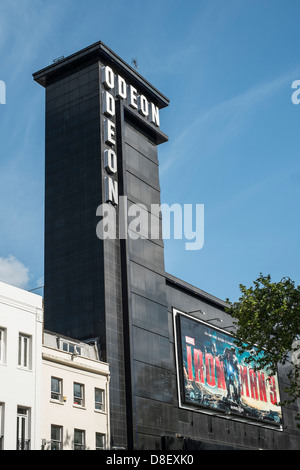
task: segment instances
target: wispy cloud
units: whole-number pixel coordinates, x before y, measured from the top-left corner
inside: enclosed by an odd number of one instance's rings
[[[237,95],[207,110],[202,110],[177,137],[173,139],[173,143],[169,148],[168,155],[166,155],[161,165],[160,171],[161,175],[165,174],[178,158],[188,158],[189,153],[188,149],[195,147],[195,139],[198,143],[197,148],[201,145],[201,136],[212,136],[209,141],[210,149],[210,153],[215,149],[220,148],[228,139],[232,139],[242,130],[249,121],[251,114],[258,110],[261,105],[272,98],[284,88],[289,89],[293,80],[300,74],[300,68],[298,67],[272,80],[260,83]]]
[[[159,53],[152,59],[156,63],[144,64],[146,76],[168,74],[173,77],[180,74],[184,67],[189,72],[190,65],[195,61],[199,61],[204,64],[213,47],[220,43],[225,30],[228,26],[238,15],[243,6],[243,1],[239,0],[231,0],[231,2],[201,2],[197,0],[189,5],[188,1],[185,8],[188,15],[188,26],[184,31],[184,39],[182,34],[176,34],[167,36],[163,44],[159,43]],[[165,22],[164,16],[168,14],[169,2],[158,2],[160,8],[166,9],[161,16],[161,21]],[[151,41],[149,44],[153,51],[153,44]],[[151,1],[149,8],[153,9],[153,5]],[[144,50],[145,45],[143,41],[141,45]],[[160,53],[164,54],[163,61]]]
[[[27,73],[27,67],[31,67],[31,63],[45,45],[48,37],[51,37],[53,30],[57,25],[59,19],[64,18],[63,12],[65,12],[68,5],[68,1],[61,5],[62,2],[54,1],[46,3],[41,0],[31,0],[31,4],[29,9],[27,3],[19,0],[4,0],[2,7],[2,14],[0,20],[0,47],[6,47],[6,54],[3,54],[2,69],[9,73],[9,82],[10,86],[16,86],[15,83],[19,81],[21,76]],[[7,25],[11,26],[8,29]]]
[[[23,288],[23,289],[27,287],[29,283],[29,269],[21,262],[11,255],[6,258],[0,257],[0,281],[7,283],[16,287]]]

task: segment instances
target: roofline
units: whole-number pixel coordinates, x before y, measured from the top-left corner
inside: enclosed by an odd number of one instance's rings
[[[225,308],[229,307],[228,303],[192,285],[168,273],[165,273],[166,282],[168,282],[173,285],[186,291],[189,293],[201,298],[201,299],[209,302],[225,310]]]
[[[103,59],[114,67],[116,72],[122,73],[123,78],[127,77],[132,82],[136,83],[141,89],[145,90],[153,97],[153,101],[159,108],[163,108],[169,105],[169,99],[165,96],[141,75],[101,41],[99,41],[81,50],[66,57],[61,60],[33,73],[34,80],[45,88],[60,74],[69,70],[77,65],[77,66],[92,59]]]

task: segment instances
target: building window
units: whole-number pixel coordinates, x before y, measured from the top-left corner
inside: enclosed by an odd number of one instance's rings
[[[83,408],[84,404],[84,385],[78,383],[74,383],[74,405],[82,406]]]
[[[96,444],[95,449],[98,450],[104,450],[105,448],[105,434],[100,433],[96,433]]]
[[[6,360],[5,356],[6,348],[6,331],[4,328],[0,328],[0,363],[4,364]]]
[[[105,411],[104,390],[96,388],[95,389],[95,410]]]
[[[62,450],[62,435],[63,435],[62,431],[62,427],[60,426],[55,425],[51,425],[51,450]]]
[[[68,353],[74,354],[81,355],[81,347],[76,344],[67,342],[68,341],[62,341],[61,346],[63,351],[70,352]]]
[[[74,429],[74,450],[85,450],[85,431],[77,429]]]
[[[29,427],[29,410],[26,408],[22,407],[18,407],[17,410],[17,450],[30,450]]]
[[[31,338],[28,336],[21,334],[19,336],[19,342],[18,361],[18,365],[24,368],[29,369],[30,367],[30,354]]]
[[[51,399],[53,400],[62,401],[62,380],[58,378],[54,377],[51,377]]]
[[[4,431],[4,404],[2,403],[0,403],[0,450],[3,450],[3,443],[4,435],[3,437]]]

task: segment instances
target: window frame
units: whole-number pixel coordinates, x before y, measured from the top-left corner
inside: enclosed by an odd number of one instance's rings
[[[63,427],[60,425],[51,424],[51,435],[50,450],[63,450]],[[52,431],[55,429],[53,428],[58,429],[59,433],[59,440],[55,439],[53,439]],[[56,449],[53,448],[54,444],[59,445],[57,446],[60,448]]]
[[[50,392],[51,400],[57,402],[63,402],[63,381],[61,378],[53,376],[51,376],[51,381]],[[58,383],[59,392],[52,390],[52,380],[56,380]],[[56,398],[52,395],[54,394],[58,395],[58,398]]]
[[[98,387],[95,387],[94,391],[94,395],[95,401],[94,400],[95,411],[99,412],[105,412],[105,390]],[[98,401],[96,398],[96,393],[101,391],[102,401]]]
[[[2,327],[0,327],[0,364],[6,364],[6,328]]]
[[[73,406],[75,406],[83,408],[85,405],[85,388],[84,384],[77,382],[73,382]],[[79,385],[81,394],[78,396],[75,395],[75,385]],[[76,404],[75,402],[76,399]]]
[[[31,413],[31,409],[20,405],[17,405],[17,424],[16,428],[17,432],[16,439],[17,437],[17,450],[30,450],[31,441],[30,440],[30,433]]]
[[[96,432],[95,435],[95,450],[106,450],[106,434],[98,432]],[[99,437],[103,438],[103,445],[102,447],[98,446],[97,445],[97,438]]]
[[[76,355],[81,355],[82,353],[82,347],[79,345],[75,343],[64,340],[61,340],[61,345],[60,349],[71,354]]]
[[[0,403],[0,450],[3,450],[4,431],[4,419],[5,407],[5,403],[1,402]]]
[[[73,444],[74,450],[85,450],[86,446],[86,441],[85,430],[75,428],[74,431],[74,440]],[[76,442],[75,439],[76,435],[80,435],[82,437],[81,442]],[[79,448],[76,448],[77,447]]]
[[[32,338],[29,334],[19,333],[18,344],[18,366],[23,369],[30,370],[31,370],[31,342]]]

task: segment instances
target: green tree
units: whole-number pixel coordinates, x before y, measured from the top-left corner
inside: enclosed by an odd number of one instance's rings
[[[296,286],[290,278],[284,278],[277,282],[272,282],[270,274],[264,277],[261,273],[259,277],[250,288],[240,284],[241,296],[237,302],[232,303],[227,299],[229,306],[226,310],[234,319],[236,344],[240,350],[250,352],[249,362],[253,360],[256,370],[266,368],[271,375],[275,375],[279,364],[291,364],[287,375],[289,383],[284,390],[288,397],[281,405],[292,403],[300,397],[300,286]]]

